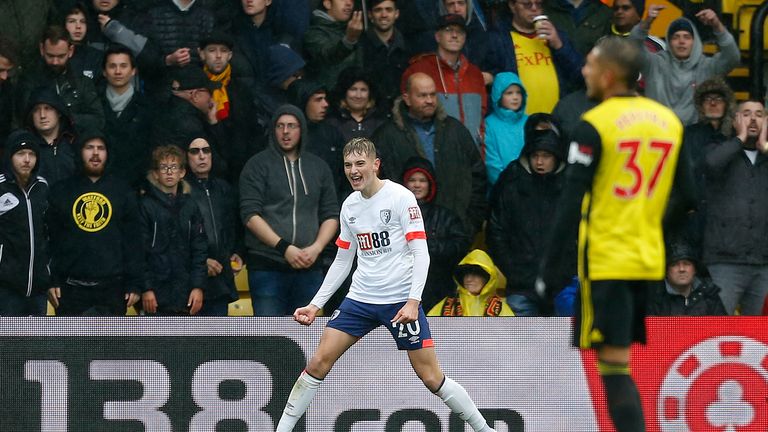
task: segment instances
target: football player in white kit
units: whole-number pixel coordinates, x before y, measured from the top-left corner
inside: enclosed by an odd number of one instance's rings
[[[383,324],[389,330],[401,350],[406,350],[414,370],[427,388],[438,396],[477,432],[495,432],[487,423],[464,388],[443,374],[438,363],[426,316],[420,304],[429,264],[425,230],[416,198],[408,189],[394,182],[379,179],[377,175],[380,163],[373,142],[365,138],[354,138],[343,149],[345,173],[354,191],[343,203],[340,216],[341,232],[337,242],[338,252],[318,292],[309,304],[294,311],[294,319],[302,325],[311,325],[319,311],[347,277],[357,253],[358,264],[347,296],[328,322],[316,351],[292,389],[276,432],[290,432],[305,412],[318,388],[335,363],[345,351],[366,334]]]

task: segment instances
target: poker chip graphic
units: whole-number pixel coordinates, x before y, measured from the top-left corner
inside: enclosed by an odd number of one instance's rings
[[[766,401],[768,394],[768,345],[748,337],[727,336],[708,339],[688,349],[675,360],[662,383],[657,404],[660,430],[664,432],[747,432],[768,430],[768,405]]]

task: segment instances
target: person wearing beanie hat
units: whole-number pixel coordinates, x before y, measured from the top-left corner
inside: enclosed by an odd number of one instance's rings
[[[44,215],[47,210],[49,193],[47,181],[38,175],[40,149],[37,137],[25,130],[16,130],[9,135],[5,142],[3,171],[0,175],[0,237],[2,266],[0,266],[0,316],[41,316],[46,314],[46,291],[50,286],[50,276],[47,266],[49,259],[47,243],[48,234],[44,220]]]
[[[430,256],[430,264],[422,299],[423,308],[428,311],[444,297],[455,293],[455,285],[452,280],[451,274],[456,264],[469,249],[472,240],[466,227],[454,211],[434,202],[439,189],[432,165],[428,160],[417,156],[407,159],[402,177],[402,184],[412,192],[416,198],[421,212],[426,233],[429,240],[427,245]]]
[[[679,18],[671,22],[666,32],[667,50],[654,53],[643,51],[643,65],[641,73],[645,81],[644,95],[673,109],[685,126],[698,122],[698,114],[694,101],[694,93],[697,86],[706,80],[719,76],[725,76],[740,63],[740,51],[736,41],[712,9],[704,9],[696,14],[696,18],[705,25],[713,29],[719,52],[711,56],[704,55],[701,38],[695,25],[687,18]],[[651,4],[648,9],[648,16],[633,28],[630,35],[633,40],[645,41],[652,23],[665,7],[661,5]]]
[[[698,270],[698,254],[690,244],[681,239],[669,243],[666,247],[667,263],[665,280],[656,284],[649,293],[648,310],[648,315],[663,316],[723,316],[728,314],[719,295],[720,289],[710,278],[700,276]]]
[[[139,300],[144,278],[144,251],[141,241],[141,221],[135,192],[124,178],[109,173],[110,153],[106,137],[100,130],[85,130],[79,139],[78,163],[81,168],[77,174],[52,186],[47,220],[50,231],[52,286],[47,295],[57,315],[68,316],[119,316]]]
[[[486,237],[490,255],[507,278],[507,302],[518,316],[539,316],[548,314],[552,304],[541,302],[534,290],[537,269],[544,252],[544,240],[550,236],[553,227],[551,223],[561,195],[565,179],[565,169],[564,150],[556,129],[536,129],[536,123],[544,117],[534,113],[526,123],[525,145],[518,159],[510,163],[500,176],[491,201],[491,212],[488,223]],[[569,245],[573,243],[564,239],[560,244],[567,250],[566,259],[551,271],[558,274],[565,283],[574,274],[576,253]]]

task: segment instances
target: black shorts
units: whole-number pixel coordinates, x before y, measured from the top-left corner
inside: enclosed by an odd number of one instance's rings
[[[576,303],[573,338],[573,345],[584,349],[597,348],[602,344],[620,347],[629,347],[632,342],[646,343],[645,323],[647,294],[654,282],[646,281],[608,280],[594,281],[582,281]]]

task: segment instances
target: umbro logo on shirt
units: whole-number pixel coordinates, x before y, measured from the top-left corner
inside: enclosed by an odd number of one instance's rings
[[[354,217],[350,217],[348,220],[348,224],[352,225],[353,224],[356,222],[356,218]]]

